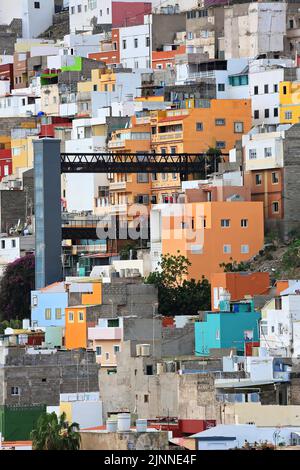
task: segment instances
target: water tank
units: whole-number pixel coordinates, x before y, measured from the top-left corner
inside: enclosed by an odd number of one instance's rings
[[[112,418],[108,418],[106,422],[106,427],[108,432],[117,432],[118,428],[118,418],[116,417],[110,417]]]
[[[150,344],[144,344],[142,345],[141,346],[141,356],[145,357],[149,357],[150,356],[150,352],[151,348]]]
[[[26,330],[30,329],[30,320],[28,319],[24,319],[23,321],[23,325],[22,325],[24,330]]]
[[[136,356],[140,357],[142,355],[141,352],[141,346],[142,346],[141,344],[137,344],[136,347]]]
[[[139,433],[146,433],[147,431],[148,424],[147,419],[137,419],[136,424],[136,431]]]
[[[117,426],[118,432],[126,432],[130,431],[131,421],[131,415],[128,413],[119,413],[118,416]]]

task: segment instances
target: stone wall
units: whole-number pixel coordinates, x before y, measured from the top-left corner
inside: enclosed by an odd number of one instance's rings
[[[109,450],[113,451],[136,450],[168,450],[168,432],[166,431],[142,433],[130,432],[115,433],[97,432],[89,432],[85,431],[80,433],[81,435],[81,450]]]

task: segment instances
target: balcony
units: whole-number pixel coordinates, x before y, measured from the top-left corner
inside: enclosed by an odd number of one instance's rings
[[[152,141],[157,143],[159,142],[174,141],[179,140],[183,140],[183,132],[181,131],[179,132],[170,132],[158,134],[152,136]],[[180,121],[180,116],[179,119]]]
[[[110,141],[108,144],[108,148],[116,149],[117,148],[124,148],[125,146],[125,141],[123,140],[113,140],[115,141]]]
[[[106,245],[73,245],[75,246],[68,247],[64,247],[63,250],[65,254],[73,255],[74,256],[82,254],[90,254],[105,253],[106,251]]]
[[[136,121],[137,125],[149,124],[151,120],[151,119],[153,120],[153,118],[149,119],[151,118],[150,117],[148,114],[148,116],[136,118]]]
[[[113,182],[115,183],[110,183],[109,187],[110,191],[117,190],[126,190],[126,187],[127,183],[125,182]]]
[[[89,328],[88,331],[88,339],[93,341],[94,340],[121,340],[122,338],[122,332],[123,332],[122,328],[110,327],[103,328],[99,327],[95,327],[93,328]]]

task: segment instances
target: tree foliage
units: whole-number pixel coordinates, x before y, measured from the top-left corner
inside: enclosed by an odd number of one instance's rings
[[[237,261],[233,261],[231,257],[231,262],[227,263],[223,263],[219,265],[222,269],[223,268],[225,273],[230,272],[242,272],[249,271],[250,267],[251,269],[251,264],[248,262],[242,262],[238,263]]]
[[[159,264],[159,269],[149,275],[145,282],[154,285],[158,288],[159,313],[166,316],[179,315],[194,315],[200,310],[207,310],[210,308],[211,296],[210,283],[203,277],[201,281],[191,280],[186,280],[191,262],[178,252],[177,256],[168,254],[163,255]]]
[[[9,321],[13,319],[22,320],[26,318],[30,318],[30,292],[34,289],[35,267],[35,260],[34,255],[28,255],[9,264],[6,268],[3,276],[0,282],[0,319]]]
[[[79,425],[76,423],[69,424],[66,420],[66,414],[64,413],[58,418],[55,412],[50,414],[44,413],[38,420],[36,429],[31,432],[31,438],[33,442],[33,450],[80,450],[81,438],[79,432]]]

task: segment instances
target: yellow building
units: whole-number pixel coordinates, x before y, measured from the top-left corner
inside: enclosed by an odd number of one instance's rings
[[[292,82],[288,81],[280,82],[279,90],[280,98],[280,124],[294,124],[299,123],[300,113],[300,81],[296,81]]]
[[[79,93],[85,93],[94,91],[103,92],[114,92],[116,88],[116,74],[109,70],[103,71],[103,69],[96,69],[91,71],[91,81],[79,82],[77,86]]]
[[[29,135],[22,138],[14,138],[11,140],[12,158],[12,168],[13,174],[17,173],[20,169],[28,169],[33,168],[34,153],[33,148],[33,141],[37,139],[37,135]]]

